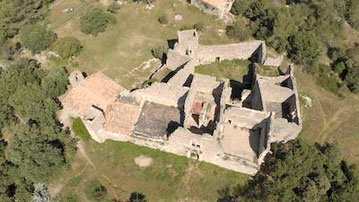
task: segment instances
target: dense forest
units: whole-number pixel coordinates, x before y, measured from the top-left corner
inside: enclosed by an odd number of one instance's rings
[[[46,187],[61,169],[70,165],[76,151],[76,142],[56,118],[56,113],[61,107],[57,97],[65,92],[68,82],[66,69],[62,67],[43,69],[37,61],[18,57],[20,52],[25,48],[36,54],[50,49],[56,52],[63,60],[78,55],[82,48],[78,39],[70,37],[58,39],[56,33],[51,30],[45,21],[52,0],[0,0],[0,60],[7,65],[0,64],[0,147],[0,201],[30,201],[37,192],[46,193]],[[304,70],[320,79],[321,84],[337,95],[341,89],[346,88],[355,93],[359,93],[359,41],[351,41],[344,28],[347,25],[359,31],[359,0],[236,0],[231,11],[237,16],[235,22],[227,27],[227,36],[243,41],[252,36],[265,41],[278,52],[286,54],[292,61],[302,66]],[[347,164],[337,148],[331,145],[313,145],[298,140],[285,144],[273,144],[272,155],[268,156],[260,171],[246,186],[235,189],[229,188],[221,191],[220,201],[353,201],[359,197],[359,177],[355,167]],[[81,31],[86,34],[96,35],[105,31],[108,24],[116,23],[109,14],[98,8],[91,8],[80,17]],[[95,183],[93,187],[100,187],[101,194],[105,189]],[[115,13],[118,8],[111,8],[110,12]]]
[[[355,41],[346,31],[345,27],[350,26],[359,31],[359,1],[355,0],[279,0],[272,1],[260,0],[236,0],[232,8],[231,12],[238,16],[235,22],[227,27],[227,32],[228,36],[244,40],[251,36],[266,41],[268,45],[274,48],[277,52],[286,54],[292,61],[303,66],[306,71],[320,78],[320,84],[336,94],[340,94],[339,90],[346,86],[353,92],[359,93],[359,41]],[[351,43],[344,43],[349,40]]]
[[[48,32],[37,32],[37,30],[45,30],[43,25],[31,26],[43,20],[47,13],[50,0],[2,0],[0,4],[0,38],[1,56],[6,60],[14,61],[0,69],[0,187],[0,201],[30,201],[36,191],[46,192],[46,186],[61,168],[70,165],[76,148],[76,143],[68,133],[62,129],[61,125],[56,118],[56,113],[61,107],[57,99],[59,95],[63,94],[67,86],[67,71],[63,68],[56,68],[44,71],[36,60],[20,59],[15,56],[23,44],[13,39],[23,31],[30,35],[22,34],[22,38],[26,38],[24,44],[34,48],[34,52],[39,52],[47,48],[50,41],[44,40],[42,44],[32,43],[31,35],[36,37],[36,33],[48,35],[54,39],[54,33]]]

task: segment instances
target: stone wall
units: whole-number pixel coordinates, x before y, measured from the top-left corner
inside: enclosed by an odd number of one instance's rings
[[[255,81],[255,82],[252,88],[251,95],[250,94],[251,98],[250,98],[251,100],[251,108],[257,110],[263,111],[264,110],[259,86],[258,81]]]
[[[197,55],[198,60],[198,64],[207,64],[224,60],[242,59],[245,60],[249,59],[253,57],[257,58],[255,62],[263,63],[265,59],[265,42],[256,40],[254,41],[223,45],[200,46],[199,51]]]

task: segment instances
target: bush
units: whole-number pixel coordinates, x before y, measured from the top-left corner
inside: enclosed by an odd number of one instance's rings
[[[77,39],[73,37],[66,37],[58,40],[54,43],[54,46],[53,50],[58,54],[59,54],[61,58],[66,59],[67,59],[74,56],[78,56],[82,50],[83,46],[82,48],[80,41]]]
[[[348,0],[348,12],[347,17],[348,23],[356,29],[359,30],[359,1],[355,0]]]
[[[339,74],[343,72],[346,68],[345,62],[340,62],[334,65],[334,72],[339,73]]]
[[[153,56],[154,57],[158,59],[162,60],[167,52],[167,50],[168,48],[164,46],[160,46],[153,48],[151,51],[151,52]]]
[[[116,19],[111,15],[107,13],[105,13],[102,9],[95,7],[91,7],[82,14],[80,18],[80,29],[83,33],[88,34],[92,34],[90,35],[96,36],[100,33],[105,31],[109,23],[116,23]]]
[[[108,6],[107,11],[109,11],[111,13],[116,14],[119,9],[120,9],[120,5],[118,3],[114,2],[112,4]]]
[[[228,37],[233,38],[239,39],[241,41],[247,40],[251,35],[251,32],[249,28],[246,24],[245,20],[239,19],[238,19],[231,25],[226,27],[226,33]]]
[[[202,31],[204,28],[204,24],[201,22],[199,22],[197,23],[192,27],[198,31]]]
[[[72,130],[75,134],[75,135],[83,140],[86,140],[84,141],[91,139],[91,136],[86,128],[84,124],[80,118],[77,118],[73,121]]]
[[[167,24],[168,24],[168,19],[166,15],[163,15],[158,18],[159,23],[164,25]]]
[[[230,11],[231,13],[235,15],[239,15],[245,12],[248,8],[251,2],[249,1],[251,0],[235,0]]]
[[[28,25],[23,28],[20,35],[20,39],[24,46],[29,49],[32,53],[37,54],[49,48],[56,39],[56,34],[52,31],[47,29],[47,26],[44,24],[35,24],[31,25]]]
[[[94,180],[89,183],[86,189],[86,196],[90,199],[91,199],[95,200],[100,201],[105,199],[107,195],[107,191],[106,187],[101,184],[102,183],[97,180]]]
[[[142,193],[138,192],[132,192],[129,199],[129,202],[147,202],[146,196]]]

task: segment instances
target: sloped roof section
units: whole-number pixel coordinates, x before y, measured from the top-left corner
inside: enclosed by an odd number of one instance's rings
[[[93,105],[103,110],[106,110],[108,106],[114,102],[119,94],[125,89],[123,87],[100,72],[92,75],[87,78],[81,83],[75,87],[71,89],[65,94],[59,98],[62,104],[80,116],[85,116],[90,107]]]
[[[140,115],[141,109],[140,104],[135,102],[131,103],[130,102],[116,101],[116,102],[108,107],[105,114],[106,114],[106,120],[107,120],[104,126],[104,130],[109,132],[122,134],[125,135],[131,135],[134,129],[134,127]]]

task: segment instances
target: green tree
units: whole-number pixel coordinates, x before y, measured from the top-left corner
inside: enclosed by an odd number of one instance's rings
[[[235,0],[230,11],[232,13],[235,15],[239,15],[245,12],[248,8],[251,2],[251,0]]]
[[[317,145],[309,144],[301,140],[297,139],[284,144],[273,144],[271,149],[273,154],[267,156],[264,164],[261,169],[244,188],[237,189],[233,192],[227,191],[222,192],[220,200],[230,199],[230,201],[329,201],[350,201],[359,196],[359,178],[356,168],[352,166],[348,166],[340,152],[335,146],[329,144],[321,145]]]
[[[83,48],[79,40],[73,37],[65,37],[59,39],[54,43],[54,47],[53,49],[56,53],[60,55],[61,58],[66,59],[70,58],[71,57],[78,56],[82,50]]]
[[[109,23],[116,23],[116,19],[110,14],[104,12],[101,8],[95,7],[91,7],[88,9],[81,15],[80,20],[80,29],[83,33],[88,34],[92,34],[90,35],[96,36],[100,33],[105,31]]]
[[[67,149],[61,139],[61,138],[65,138],[66,134],[57,132],[53,129],[49,127],[44,127],[23,125],[19,125],[11,129],[13,136],[11,140],[11,144],[9,150],[9,160],[17,166],[22,176],[27,179],[34,182],[48,182],[58,170],[66,164],[67,157],[66,155]]]
[[[53,31],[49,30],[45,24],[31,24],[33,25],[28,25],[23,28],[21,32],[20,38],[25,47],[29,49],[32,53],[37,54],[49,48],[56,39],[56,35]]]
[[[54,98],[58,97],[63,94],[64,94],[67,89],[68,81],[68,75],[67,71],[63,68],[55,68],[53,69],[48,71],[46,75],[47,76],[44,76],[41,83],[41,87],[48,98],[49,97]]]
[[[319,47],[317,39],[314,33],[309,31],[301,31],[296,34],[290,37],[290,48],[288,52],[289,56],[293,61],[297,63],[309,65],[314,63],[319,54]]]

